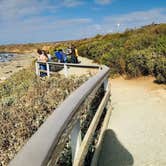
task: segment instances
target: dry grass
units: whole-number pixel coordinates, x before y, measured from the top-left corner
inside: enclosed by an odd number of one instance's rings
[[[25,69],[14,75],[10,78],[0,85],[0,155],[0,165],[6,166],[9,162],[25,143],[37,130],[40,126],[46,119],[54,110],[70,93],[72,91],[82,84],[88,77],[83,76],[78,78],[78,77],[65,78],[62,76],[57,74],[53,77],[49,79],[45,78],[41,79],[35,76],[32,66],[30,69]]]

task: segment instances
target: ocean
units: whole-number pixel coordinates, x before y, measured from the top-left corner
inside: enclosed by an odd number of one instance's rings
[[[10,53],[0,53],[0,62],[7,62],[12,60],[12,59],[15,55],[16,54]]]

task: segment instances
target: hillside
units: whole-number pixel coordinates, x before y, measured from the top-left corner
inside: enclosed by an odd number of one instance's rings
[[[111,69],[111,74],[113,75],[117,74],[124,75],[124,73],[128,77],[137,77],[143,75],[152,75],[156,77],[156,81],[160,83],[166,83],[166,24],[161,24],[159,25],[151,25],[143,27],[139,29],[133,30],[127,30],[123,33],[110,34],[104,35],[98,35],[91,39],[78,42],[77,46],[78,46],[80,54],[94,60],[99,63],[108,65]]]
[[[153,24],[151,25],[145,26],[138,29],[131,29],[127,30],[123,33],[119,33],[102,35],[98,35],[92,38],[79,40],[62,42],[52,43],[47,43],[16,45],[0,46],[0,51],[21,52],[31,52],[36,50],[38,48],[49,49],[51,53],[53,49],[61,47],[61,48],[66,47],[70,44],[74,44],[79,50],[79,54],[95,61],[101,64],[105,64],[111,68],[111,76],[120,75],[124,75],[130,78],[134,77],[150,75],[155,76],[156,82],[161,83],[166,83],[166,24]]]

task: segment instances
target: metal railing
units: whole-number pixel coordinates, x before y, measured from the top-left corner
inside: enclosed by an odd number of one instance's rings
[[[109,73],[109,68],[105,66],[100,67],[95,65],[87,66],[87,67],[91,68],[96,68],[100,69],[97,74],[91,77],[83,84],[77,89],[53,112],[41,126],[38,130],[29,140],[26,144],[9,164],[11,166],[35,166],[56,165],[57,161],[58,161],[60,152],[63,151],[65,145],[68,138],[70,137],[70,141],[72,152],[72,160],[73,166],[79,166],[83,165],[88,149],[91,144],[94,134],[100,119],[104,109],[107,110],[103,124],[103,125],[100,131],[100,134],[97,145],[93,160],[92,165],[97,162],[97,158],[100,150],[99,145],[102,139],[102,135],[108,123],[111,112],[110,105],[110,90],[108,81]],[[88,129],[83,139],[81,139],[80,118],[81,113],[85,108],[92,100],[98,90],[104,84],[104,96],[101,101],[92,120]],[[86,67],[85,65],[66,64],[52,63],[46,63],[49,71],[49,65],[54,65],[76,67]],[[36,65],[37,68],[40,63],[39,61]],[[36,69],[37,73],[39,75],[39,69]]]

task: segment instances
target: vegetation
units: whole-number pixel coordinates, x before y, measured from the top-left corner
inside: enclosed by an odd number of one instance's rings
[[[78,78],[79,77],[72,77],[68,79],[58,74],[55,74],[54,77],[49,78],[40,78],[35,75],[33,67],[30,68],[22,70],[12,76],[4,82],[0,84],[0,155],[0,165],[4,166],[8,164],[8,163],[24,144],[31,136],[40,126],[55,109],[70,93],[72,91],[82,84],[88,77],[83,76]]]
[[[133,30],[127,30],[123,33],[110,34],[104,35],[97,35],[96,37],[86,40],[78,42],[77,47],[78,45],[79,51],[81,56],[85,56],[91,59],[94,59],[97,63],[105,64],[111,68],[111,75],[123,74],[127,75],[128,78],[142,76],[151,75],[155,76],[157,82],[162,83],[166,83],[166,24],[161,24],[159,25],[151,25],[143,27],[139,29]]]
[[[113,76],[121,74],[125,75],[129,78],[147,75],[152,75],[156,77],[156,82],[161,83],[166,83],[166,24],[152,24],[138,29],[127,29],[124,33],[120,33],[101,35],[97,35],[92,38],[73,41],[60,42],[54,43],[41,43],[35,44],[0,46],[0,51],[4,51],[6,50],[11,51],[24,52],[29,51],[33,51],[37,48],[49,49],[51,53],[55,48],[62,48],[67,46],[73,43],[78,49],[80,55],[92,59],[97,62],[101,64],[105,64],[111,68],[111,75]]]
[[[57,74],[53,77],[49,79],[46,78],[42,79],[38,78],[34,73],[34,64],[30,68],[22,70],[12,76],[4,82],[0,84],[0,155],[0,165],[7,165],[8,163],[23,145],[40,126],[58,105],[65,99],[67,95],[88,78],[86,76],[77,78],[73,77],[67,79]],[[158,83],[166,83],[166,24],[153,25],[145,26],[139,29],[131,30],[127,30],[123,33],[119,33],[103,35],[98,35],[92,38],[74,41],[55,43],[51,43],[16,45],[0,46],[0,52],[27,52],[36,51],[37,48],[47,49],[53,52],[54,48],[62,48],[67,46],[70,44],[74,44],[78,49],[80,55],[92,59],[100,64],[104,64],[110,67],[112,76],[120,75],[124,75],[130,78],[141,76],[153,75]],[[87,120],[83,127],[83,131],[88,124]],[[93,151],[93,145],[90,150]],[[89,114],[87,117],[92,118]],[[91,156],[91,152],[89,156]]]

